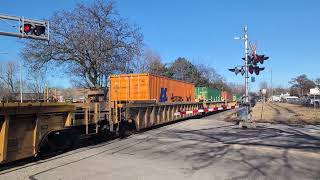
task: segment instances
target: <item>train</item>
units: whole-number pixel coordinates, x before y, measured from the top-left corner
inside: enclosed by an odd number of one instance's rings
[[[138,132],[142,130],[188,118],[195,116],[237,108],[237,101],[232,100],[228,95],[214,101],[196,101],[194,84],[151,74],[122,74],[118,75],[110,75],[109,80],[110,84],[108,90],[93,90],[88,93],[88,101],[75,103],[69,102],[60,103],[56,102],[48,102],[0,103],[0,164],[2,164],[38,155],[45,152],[51,152],[62,151],[76,146],[80,139],[89,137],[105,139],[109,136],[124,137],[128,131]]]
[[[230,92],[212,88],[208,87],[195,87],[195,99],[197,102],[206,101],[218,102],[222,101],[233,102],[241,102],[242,98],[243,97],[239,94],[233,94]]]

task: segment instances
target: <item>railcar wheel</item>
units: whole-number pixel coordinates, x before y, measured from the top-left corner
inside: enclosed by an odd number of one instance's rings
[[[76,131],[71,130],[69,131],[57,131],[49,133],[42,141],[40,145],[38,153],[41,154],[49,154],[59,152],[67,151],[67,150],[76,148],[79,142],[79,133]]]

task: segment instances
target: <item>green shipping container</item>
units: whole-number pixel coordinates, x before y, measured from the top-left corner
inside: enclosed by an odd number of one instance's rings
[[[233,101],[239,101],[237,102],[241,101],[241,95],[239,94],[234,94],[233,97]]]
[[[195,87],[195,97],[196,101],[207,101],[220,102],[221,100],[221,90],[205,87]]]

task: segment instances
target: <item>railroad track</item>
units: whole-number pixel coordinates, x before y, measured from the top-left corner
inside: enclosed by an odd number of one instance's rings
[[[279,109],[277,108],[276,108],[269,103],[266,103],[266,105],[270,107],[273,111],[275,111],[277,115],[280,115],[281,113]]]
[[[283,107],[282,105],[274,103],[267,103],[267,106],[271,108],[272,110],[276,112],[276,117],[274,117],[273,121],[276,122],[287,124],[292,124],[309,123],[304,120],[304,119],[300,117],[301,115],[296,111],[287,107]]]
[[[277,104],[272,104],[275,106],[281,109],[283,109],[290,113],[297,114],[297,112],[293,110],[286,107],[281,106]]]

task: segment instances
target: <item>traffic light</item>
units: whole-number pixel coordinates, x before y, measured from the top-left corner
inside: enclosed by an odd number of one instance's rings
[[[249,73],[251,74],[255,73],[257,75],[261,74],[260,73],[261,70],[262,72],[265,68],[264,67],[260,67],[255,65],[249,65],[248,70]]]
[[[248,67],[248,72],[251,74],[253,74],[255,67],[251,65]]]
[[[270,58],[264,55],[255,55],[255,60],[254,58],[255,62],[255,63],[259,63],[263,64],[265,60],[269,59]]]
[[[23,32],[25,33],[29,33],[31,30],[31,24],[24,24],[23,27]]]
[[[35,25],[34,30],[33,28],[33,33],[37,36],[39,36],[45,33],[45,26]]]
[[[248,64],[252,64],[257,65],[259,63],[263,64],[265,60],[269,59],[270,58],[264,55],[252,54],[253,55],[248,55]],[[245,58],[241,58],[244,60],[245,60]]]
[[[250,55],[248,55],[248,72],[251,74],[256,73],[254,74],[259,75],[261,70],[262,71],[266,68],[262,67],[259,67],[258,64],[259,63],[263,64],[265,60],[266,60],[270,58],[264,55],[260,55],[253,53]],[[245,61],[245,58],[241,58],[244,59]]]
[[[38,24],[28,23],[23,24],[20,28],[20,32],[25,34],[30,35],[40,36],[45,34],[46,30],[46,26]]]
[[[234,72],[235,72],[235,73],[237,76],[240,72],[242,76],[243,74],[244,76],[245,71],[241,65],[241,67],[239,66],[231,69],[229,69],[229,71]]]
[[[258,67],[255,67],[254,71],[255,69],[255,74],[258,75],[259,75],[261,70],[262,71],[266,68],[262,67],[261,68],[257,66]]]
[[[252,53],[250,53],[247,57],[247,61],[248,69],[247,69],[249,74],[254,74],[259,75],[261,71],[262,71],[266,68],[262,67],[259,67],[258,65],[259,63],[263,64],[265,60],[266,60],[270,58],[264,55],[260,55],[256,54],[256,49],[254,46],[252,49]],[[236,73],[236,76],[239,73],[237,69],[238,68],[233,68],[235,69],[228,69],[231,71]],[[243,73],[244,74],[245,72],[244,67],[242,67]],[[242,60],[246,60],[244,56],[242,59]]]
[[[254,56],[252,55],[248,55],[247,59],[248,57],[248,64],[250,64],[254,63]],[[242,59],[245,60],[244,56]]]

